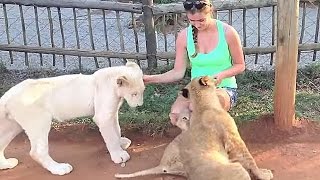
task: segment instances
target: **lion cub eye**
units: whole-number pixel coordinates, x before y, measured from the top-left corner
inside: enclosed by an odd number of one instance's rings
[[[133,93],[132,95],[133,97],[137,96],[137,93]]]

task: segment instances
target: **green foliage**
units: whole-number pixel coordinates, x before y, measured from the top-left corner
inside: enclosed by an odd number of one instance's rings
[[[147,85],[144,95],[144,102],[143,106],[132,109],[125,102],[119,111],[119,117],[122,127],[133,127],[150,134],[157,134],[161,133],[170,126],[168,113],[169,114],[171,106],[175,99],[179,90],[190,80],[190,69],[188,69],[184,80],[179,83],[171,84],[167,84]],[[259,72],[255,71],[248,71],[236,77],[239,85],[238,91],[239,95],[237,105],[229,112],[233,116],[237,123],[250,120],[254,120],[261,115],[273,112],[273,99],[274,77],[274,71],[263,71]],[[307,118],[314,120],[320,120],[320,64],[314,65],[298,70],[297,81],[296,106],[296,113],[297,117]],[[72,122],[79,124],[89,124],[96,128],[91,117],[86,117],[84,118],[78,118]],[[145,74],[156,74],[165,72],[172,68],[172,67],[163,68],[154,70],[150,70]],[[12,86],[5,83],[0,85],[0,95],[1,95]],[[35,72],[34,76],[39,76],[39,74]],[[53,74],[45,74],[45,76],[50,76]],[[0,79],[2,76],[0,72]]]
[[[259,72],[255,71],[248,71],[236,77],[239,85],[238,91],[239,95],[237,105],[229,112],[233,116],[237,123],[250,120],[254,120],[261,115],[273,112],[273,99],[274,77],[274,71],[263,71]],[[180,84],[160,85],[148,85],[145,94],[145,104],[141,107],[131,110],[127,107],[122,108],[120,118],[123,124],[135,124],[141,125],[142,129],[148,132],[158,132],[168,127],[170,108],[175,98],[178,91],[182,88],[184,83]],[[297,86],[299,87],[296,96],[296,113],[297,117],[303,117],[315,120],[320,120],[320,104],[319,83],[320,65],[314,65],[298,71],[298,75]],[[186,74],[185,82],[189,82],[190,73],[189,69]],[[163,69],[152,72],[157,73],[166,71],[168,69]]]
[[[296,98],[296,113],[297,117],[301,117],[316,120],[320,120],[320,93],[315,93],[305,92],[306,91],[297,93]]]
[[[1,60],[0,63],[0,73],[5,73],[9,71],[7,69]]]
[[[239,88],[240,90],[251,91],[261,91],[270,90],[273,88],[274,82],[274,72],[272,71],[245,71],[244,73],[238,76],[237,77],[237,83],[239,84]]]

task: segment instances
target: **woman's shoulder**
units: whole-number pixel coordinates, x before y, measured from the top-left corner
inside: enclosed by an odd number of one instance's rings
[[[187,37],[187,35],[188,27],[187,27],[183,28],[183,29],[179,31],[178,36],[180,35],[181,36]]]
[[[225,36],[227,39],[231,39],[236,36],[239,36],[238,32],[237,32],[233,26],[221,21],[220,21],[222,24],[224,30]]]
[[[234,29],[233,26],[232,26],[225,22],[218,20],[216,20],[220,22],[218,23],[221,23],[225,33],[228,31],[230,31],[230,29]]]
[[[187,40],[187,34],[188,28],[187,27],[185,28],[180,31],[179,32],[177,36],[177,42],[178,40],[181,44],[181,42],[186,42]]]

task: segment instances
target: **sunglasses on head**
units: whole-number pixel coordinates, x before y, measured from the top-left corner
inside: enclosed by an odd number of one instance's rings
[[[210,5],[208,3],[198,0],[196,1],[187,1],[183,2],[184,9],[186,10],[190,10],[194,7],[199,10],[200,10],[206,6],[206,5]]]

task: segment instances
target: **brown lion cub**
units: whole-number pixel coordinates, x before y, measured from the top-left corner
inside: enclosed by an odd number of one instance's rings
[[[191,180],[251,180],[249,172],[258,179],[265,180],[269,180],[274,177],[270,170],[263,169],[259,169],[240,136],[235,123],[231,116],[221,107],[219,100],[215,92],[216,89],[214,80],[207,77],[193,79],[182,91],[183,96],[190,99],[193,109],[190,121],[183,115],[179,116],[177,125],[183,130],[181,134],[176,137],[166,148],[159,165],[156,167],[130,174],[116,174],[115,177],[120,178],[129,178],[147,175],[157,175],[162,174],[183,176]]]
[[[223,109],[215,92],[216,88],[215,84],[215,80],[207,76],[193,79],[183,90],[183,96],[190,99],[193,110],[191,114],[189,129],[181,134],[181,140],[179,144],[180,152],[180,156],[185,170],[187,174],[188,179],[193,180],[250,180],[249,172],[256,178],[263,180],[268,180],[273,178],[273,173],[269,170],[263,169],[259,169],[241,137],[236,126],[234,119],[230,116],[228,112]]]

